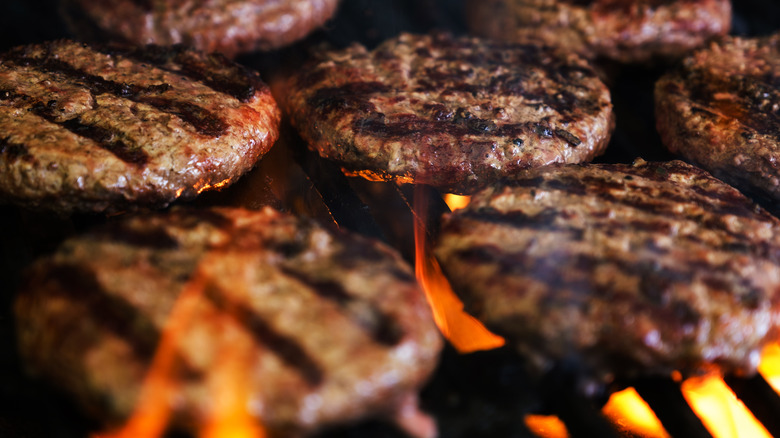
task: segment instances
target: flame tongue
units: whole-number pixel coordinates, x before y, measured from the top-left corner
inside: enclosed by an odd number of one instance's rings
[[[152,363],[143,382],[136,408],[126,424],[116,431],[96,434],[92,438],[152,438],[162,436],[168,427],[171,417],[174,400],[180,387],[176,374],[176,370],[180,357],[179,349],[184,338],[193,324],[203,320],[203,295],[212,275],[206,271],[211,255],[207,255],[201,260],[190,281],[186,284],[174,305],[168,319]],[[265,438],[265,430],[247,411],[249,397],[250,349],[241,339],[247,335],[239,332],[239,326],[231,315],[211,312],[208,319],[219,325],[219,339],[213,339],[218,344],[215,362],[206,374],[206,385],[213,404],[198,432],[198,436],[205,438]]]
[[[477,320],[463,310],[463,304],[453,292],[438,263],[431,253],[430,247],[425,238],[425,218],[418,216],[427,214],[427,199],[423,190],[418,188],[415,192],[414,202],[417,215],[414,226],[415,242],[415,266],[416,276],[424,290],[436,323],[442,333],[459,352],[464,353],[497,348],[505,344],[505,339],[492,333]]]

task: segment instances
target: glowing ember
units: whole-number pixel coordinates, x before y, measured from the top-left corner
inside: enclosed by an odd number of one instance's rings
[[[449,206],[450,210],[453,211],[466,207],[469,203],[471,199],[470,196],[465,196],[453,194],[445,194],[444,199],[445,203]]]
[[[605,416],[609,418],[619,429],[629,431],[634,435],[638,435],[647,438],[665,438],[670,437],[650,407],[639,395],[634,388],[628,388],[622,391],[618,392],[611,395],[609,400],[602,410]]]
[[[762,438],[771,436],[728,387],[720,377],[703,377],[689,379],[682,383],[682,390],[686,399],[714,438]]]
[[[431,307],[435,321],[442,333],[460,353],[466,353],[481,350],[487,350],[502,347],[506,343],[503,338],[492,333],[477,320],[463,310],[463,304],[454,293],[442,272],[438,263],[432,255],[425,238],[424,225],[424,220],[418,217],[414,225],[415,239],[415,265],[416,275],[424,290],[428,301]],[[416,190],[414,201],[416,214],[422,214],[427,211],[427,200],[423,190]]]
[[[530,415],[526,415],[524,419],[526,425],[531,432],[542,438],[569,438],[569,435],[565,425],[560,419],[554,416]]]
[[[197,193],[200,194],[205,191],[214,189],[214,190],[223,188],[231,182],[230,178],[221,181],[214,184],[206,184],[201,187],[197,189]]]
[[[191,279],[186,285],[174,305],[162,334],[161,340],[141,388],[135,411],[123,427],[117,431],[95,434],[92,438],[153,438],[163,436],[168,426],[178,386],[175,374],[178,357],[177,347],[183,335],[191,328],[190,324],[201,319],[203,293],[210,277],[202,267],[209,265],[205,256]],[[213,403],[213,408],[198,435],[203,438],[265,438],[265,431],[247,411],[249,397],[247,385],[250,361],[246,354],[251,349],[242,347],[247,342],[245,333],[240,333],[239,325],[228,315],[214,315],[208,320],[221,320],[220,335],[223,341],[217,356],[219,360],[210,371],[207,384]]]

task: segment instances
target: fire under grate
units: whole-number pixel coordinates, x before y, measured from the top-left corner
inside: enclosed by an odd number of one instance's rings
[[[562,365],[540,380],[526,374],[520,358],[507,347],[463,356],[447,346],[438,369],[421,394],[423,408],[437,419],[442,438],[489,437],[535,437],[523,420],[527,414],[557,415],[572,437],[633,437],[639,434],[621,429],[601,413],[608,393],[586,396],[575,390],[578,377],[576,366]],[[429,200],[428,212],[414,211],[414,188],[348,178],[332,163],[318,159],[287,126],[284,141],[249,174],[235,186],[217,194],[206,194],[194,202],[194,206],[231,205],[252,208],[269,205],[304,215],[386,241],[412,262],[414,255],[413,221],[424,217],[429,240],[435,238],[437,219],[449,209],[434,189],[424,189]],[[0,205],[0,226],[6,231],[0,241],[3,260],[0,270],[7,285],[0,294],[0,432],[1,438],[84,437],[100,426],[82,416],[67,398],[50,387],[25,376],[16,356],[10,307],[19,271],[37,255],[49,251],[66,236],[103,221],[97,217],[57,218]],[[324,41],[340,47],[359,40],[370,47],[401,31],[424,32],[436,28],[463,34],[462,0],[345,0],[335,21],[309,41],[272,54],[253,56],[238,60],[264,73],[283,75],[286,68],[305,58],[305,51]],[[670,158],[659,145],[652,118],[652,83],[665,68],[618,67],[612,87],[619,124],[606,155],[598,160],[608,162],[629,162],[639,155],[650,160]],[[680,383],[668,378],[647,378],[623,383],[636,389],[672,437],[712,437],[710,433],[683,396]],[[0,30],[4,47],[67,36],[58,18],[56,1],[45,0],[33,7],[10,1],[0,7]],[[725,382],[773,437],[780,437],[780,397],[761,375],[746,378],[727,375]],[[751,0],[735,3],[734,33],[759,34],[775,31],[780,20],[780,5],[770,1]],[[318,438],[353,437],[405,437],[403,433],[387,423],[372,421],[322,432]]]

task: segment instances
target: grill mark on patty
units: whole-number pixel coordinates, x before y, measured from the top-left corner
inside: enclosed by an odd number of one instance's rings
[[[178,117],[183,121],[191,125],[198,133],[211,137],[219,137],[227,132],[228,126],[225,121],[210,111],[188,102],[158,97],[154,97],[171,89],[171,84],[163,84],[143,86],[112,81],[76,68],[64,61],[47,56],[43,58],[30,57],[18,52],[9,52],[3,61],[19,66],[28,67],[44,73],[51,74],[79,84],[83,86],[94,94],[109,94],[136,102],[148,104],[158,110]]]
[[[206,209],[188,209],[171,213],[176,219],[175,223],[185,229],[191,229],[206,224],[225,231],[231,230],[234,226],[234,222],[228,217],[218,212]]]
[[[56,105],[56,101],[52,100],[47,104],[37,101],[26,95],[6,90],[0,90],[0,101],[18,101],[30,105],[27,110],[49,122],[62,127],[75,135],[92,140],[99,147],[110,152],[124,162],[140,167],[146,166],[149,159],[148,154],[140,147],[134,144],[128,144],[122,139],[123,133],[119,131],[83,123],[79,117],[64,121],[58,121],[53,113],[52,107]]]
[[[454,256],[468,264],[490,264],[498,267],[498,275],[520,275],[543,283],[551,289],[566,289],[585,294],[598,294],[610,288],[603,286],[597,287],[584,273],[593,271],[600,265],[608,264],[617,267],[624,275],[638,277],[640,293],[655,304],[663,304],[663,294],[676,284],[688,285],[696,280],[709,285],[730,285],[722,292],[745,297],[748,302],[756,302],[755,296],[763,296],[762,292],[751,284],[747,279],[723,278],[720,266],[699,260],[675,260],[675,267],[665,266],[656,260],[629,260],[610,257],[598,257],[591,254],[567,253],[562,250],[543,255],[535,254],[533,256],[523,252],[507,253],[491,245],[480,245],[457,251]],[[697,271],[706,274],[696,275]]]
[[[537,232],[568,233],[575,242],[583,240],[586,229],[601,230],[608,234],[645,232],[649,234],[660,233],[667,235],[671,233],[674,223],[668,220],[668,216],[647,216],[629,221],[612,219],[606,220],[606,214],[577,212],[578,217],[591,217],[593,220],[583,221],[584,227],[579,227],[566,223],[559,223],[556,219],[565,218],[568,213],[552,208],[547,208],[533,215],[517,210],[503,212],[489,207],[476,210],[467,210],[458,213],[458,218],[482,223],[489,223],[519,229],[529,229]],[[700,239],[695,235],[677,233],[674,238],[714,250],[761,258],[773,261],[780,260],[780,253],[765,242],[748,245],[741,244],[736,241],[724,241],[717,244]],[[445,226],[448,232],[461,232],[465,230],[458,222],[449,221]],[[667,255],[668,250],[648,242],[647,249],[656,252],[661,256]],[[729,236],[736,240],[745,236]]]
[[[233,97],[244,103],[249,102],[254,96],[257,91],[264,91],[268,89],[267,85],[262,82],[258,74],[241,65],[233,64],[220,54],[212,54],[206,55],[208,61],[202,61],[189,55],[183,45],[178,44],[172,47],[149,45],[141,48],[99,47],[95,50],[110,56],[121,56],[141,62],[149,63],[161,70],[183,76],[196,81],[216,91]],[[229,74],[222,73],[219,69],[228,69]]]
[[[258,343],[274,352],[286,365],[297,370],[306,382],[312,387],[320,385],[324,380],[324,371],[314,358],[292,337],[279,333],[265,321],[248,305],[230,299],[224,291],[216,289],[213,285],[205,288],[205,296],[215,307],[234,316],[252,335]]]
[[[325,116],[335,111],[340,111],[347,110],[365,113],[377,113],[376,106],[368,100],[368,97],[375,94],[390,93],[392,88],[380,82],[375,81],[371,82],[352,82],[340,86],[320,88],[316,90],[312,96],[307,99],[307,104],[316,108]]]
[[[486,67],[503,67],[507,65],[521,66],[520,67],[532,66],[525,71],[527,75],[534,69],[540,70],[547,76],[551,78],[563,79],[570,86],[575,88],[579,85],[576,80],[594,78],[598,76],[594,69],[588,66],[569,63],[564,59],[553,53],[550,47],[545,47],[534,44],[528,44],[482,40],[477,46],[468,40],[449,37],[445,34],[433,39],[432,49],[441,52],[436,60],[454,63],[462,63],[464,60],[474,65]],[[472,51],[468,54],[463,53],[468,50]]]
[[[682,3],[686,3],[686,0],[646,0],[638,1],[606,0],[561,0],[560,3],[587,8],[592,8],[594,12],[605,14],[619,13],[626,14],[631,13],[633,7],[638,4],[640,8],[649,8],[649,10],[654,10],[660,7]]]
[[[46,274],[48,278],[57,282],[60,287],[56,287],[56,293],[70,300],[85,304],[93,320],[104,328],[129,344],[140,359],[146,362],[150,361],[156,350],[161,334],[152,321],[133,305],[121,297],[110,294],[103,288],[94,272],[86,267],[75,264],[57,264],[50,267]]]
[[[754,76],[716,76],[694,69],[688,69],[683,73],[687,79],[688,95],[693,102],[705,108],[712,109],[717,113],[737,120],[760,135],[770,137],[780,141],[780,111],[773,106],[780,104],[780,93],[774,85],[763,78]],[[736,97],[732,99],[718,99],[714,97],[719,93],[727,93]]]
[[[199,133],[216,138],[226,133],[228,129],[226,122],[209,111],[193,103],[184,101],[154,96],[142,96],[137,99],[138,102],[147,104],[155,108],[178,117],[195,128]]]
[[[570,233],[575,240],[582,240],[585,231],[583,228],[570,225],[557,223],[556,219],[565,215],[564,213],[553,208],[547,208],[535,214],[530,214],[517,210],[507,212],[503,212],[489,207],[473,210],[467,210],[458,214],[458,218],[480,222],[490,223],[520,229],[528,229],[538,231],[551,232]],[[447,230],[454,231],[455,229],[451,223],[447,225]]]
[[[122,133],[95,125],[84,124],[79,118],[72,119],[59,123],[44,116],[45,119],[51,122],[56,123],[73,133],[80,136],[94,141],[102,148],[110,152],[123,161],[141,167],[148,163],[149,157],[147,153],[137,145],[131,145],[118,138]],[[34,111],[38,115],[42,115],[36,111]]]
[[[342,284],[336,281],[316,279],[288,267],[279,267],[284,274],[297,280],[309,287],[312,292],[323,299],[336,303],[354,323],[369,334],[373,340],[383,345],[390,346],[397,345],[403,337],[403,330],[391,316],[386,314],[380,309],[374,307],[371,302],[354,296],[346,290]]]
[[[92,234],[91,237],[102,241],[124,244],[135,247],[140,247],[153,250],[173,250],[179,248],[179,241],[169,234],[165,228],[155,227],[134,227],[129,223],[125,221],[116,221],[110,223],[99,231]]]
[[[432,120],[426,119],[413,114],[396,115],[392,122],[382,114],[374,112],[365,117],[354,120],[351,128],[357,133],[364,135],[369,134],[377,138],[390,139],[407,137],[411,134],[430,136],[441,136],[464,137],[468,136],[489,137],[497,137],[510,144],[517,136],[526,136],[532,133],[541,138],[551,138],[556,137],[565,141],[573,148],[581,144],[581,140],[566,130],[555,128],[543,123],[531,122],[508,124],[498,126],[493,121],[476,117],[467,112],[458,111],[454,117],[444,118],[437,117],[438,112],[434,114]]]
[[[31,108],[31,112],[49,122],[62,127],[72,133],[79,136],[94,141],[101,148],[113,154],[122,161],[139,167],[143,167],[148,163],[149,157],[145,150],[135,144],[129,144],[122,139],[124,132],[98,126],[83,123],[80,117],[60,122],[56,120],[49,108],[41,103],[36,103]]]
[[[557,174],[555,179],[547,179],[540,176],[507,181],[508,185],[514,187],[527,187],[560,191],[575,195],[585,195],[594,196],[600,199],[655,214],[672,215],[680,214],[674,210],[674,203],[689,206],[695,206],[712,213],[704,216],[730,215],[750,219],[754,218],[756,213],[754,207],[746,200],[740,198],[738,193],[716,189],[710,190],[698,185],[691,190],[705,199],[700,199],[693,195],[685,196],[674,190],[666,190],[660,186],[644,186],[639,184],[636,179],[619,181],[605,179],[597,176]],[[669,181],[668,176],[674,171],[670,170],[661,174],[649,175],[640,174],[635,176],[642,177],[652,176],[657,181]],[[612,189],[626,192],[625,196],[611,193]],[[716,227],[730,232],[722,223]],[[683,211],[687,213],[689,209],[684,207]],[[686,218],[692,219],[693,215]]]

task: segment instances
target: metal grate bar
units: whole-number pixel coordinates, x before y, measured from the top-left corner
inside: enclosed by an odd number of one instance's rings
[[[682,394],[679,385],[669,378],[646,378],[634,383],[634,387],[640,395],[650,406],[669,434],[674,437],[697,438],[711,438],[712,436],[689,405]]]
[[[315,153],[306,148],[302,139],[298,138],[291,147],[296,160],[307,175],[328,208],[334,220],[341,226],[369,237],[385,240],[383,233],[375,221],[368,206],[364,204],[350,186],[347,178],[336,164],[321,158]]]
[[[763,425],[772,436],[780,437],[780,396],[759,373],[750,378],[742,378],[731,376],[727,376],[724,380],[737,396]]]

